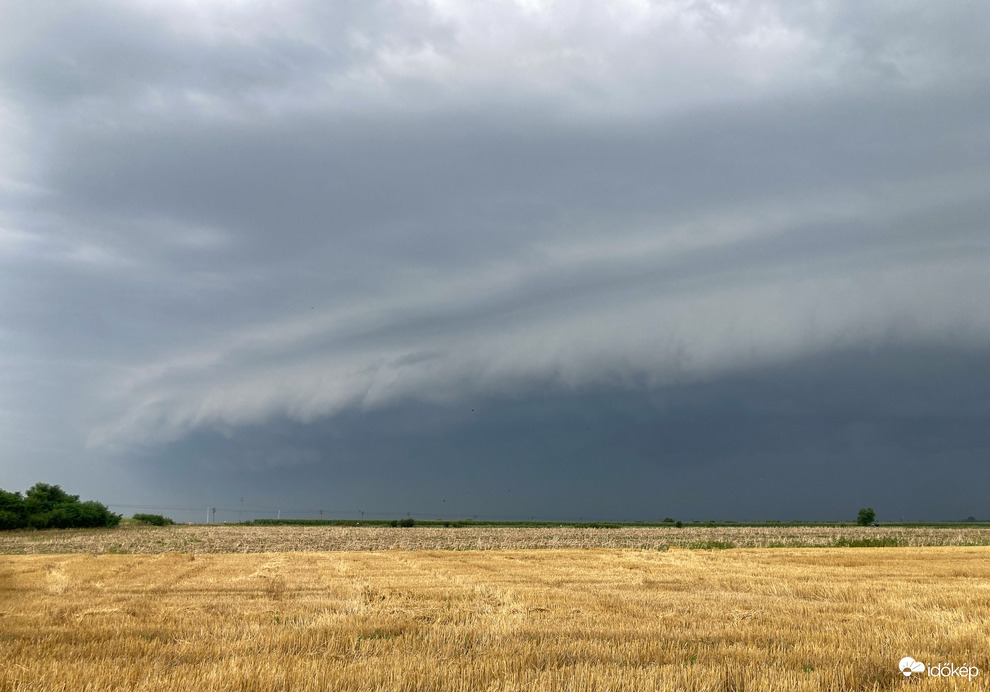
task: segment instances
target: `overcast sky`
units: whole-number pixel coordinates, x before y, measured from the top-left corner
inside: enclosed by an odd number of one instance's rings
[[[111,504],[237,508],[355,514],[593,519],[849,519],[869,504],[882,520],[990,518],[990,46],[990,6],[973,2],[550,2],[545,0],[374,2],[0,0],[0,488],[20,491],[41,480]]]

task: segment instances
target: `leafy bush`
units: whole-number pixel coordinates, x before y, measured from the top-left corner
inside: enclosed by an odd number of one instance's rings
[[[14,529],[26,526],[27,522],[27,515],[24,503],[24,499],[19,492],[11,492],[0,490],[0,530]]]
[[[172,525],[175,523],[171,518],[156,514],[150,514],[141,513],[137,514],[134,514],[132,518],[137,521],[143,523],[158,526],[163,526]]]
[[[38,483],[27,491],[23,497],[19,492],[11,492],[0,490],[0,529],[33,528],[41,529],[54,528],[93,528],[117,526],[121,519],[121,515],[113,513],[103,504],[93,501],[79,502],[79,495],[69,495],[57,485]]]

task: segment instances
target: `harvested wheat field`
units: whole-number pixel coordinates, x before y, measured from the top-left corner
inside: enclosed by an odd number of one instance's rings
[[[188,526],[10,531],[0,532],[0,554],[69,553],[227,553],[380,550],[473,550],[606,548],[662,549],[673,548],[851,547],[990,546],[990,528],[975,527],[953,528],[942,527],[778,526],[751,527],[716,526],[592,528],[559,527],[511,528],[494,526],[389,528],[385,527],[196,525]]]
[[[0,690],[529,690],[807,690],[984,689],[990,626],[990,547],[951,548],[753,549],[721,551],[657,550],[404,551],[296,553],[116,555],[29,555],[0,557]],[[901,675],[897,663],[906,655],[923,662],[976,666],[982,674],[975,679]]]

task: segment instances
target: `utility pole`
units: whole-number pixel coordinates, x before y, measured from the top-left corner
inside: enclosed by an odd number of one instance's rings
[[[215,515],[217,510],[216,506],[211,508],[212,518],[212,523],[216,523],[215,519]]]
[[[319,511],[319,516],[322,521],[323,515],[323,511],[321,508]]]
[[[240,503],[239,514],[238,523],[242,523],[242,519],[243,507],[244,499],[242,496],[240,499]]]

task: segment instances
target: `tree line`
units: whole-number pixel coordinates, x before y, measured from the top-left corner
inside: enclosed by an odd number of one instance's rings
[[[0,489],[0,530],[27,528],[43,529],[54,528],[109,528],[116,527],[122,519],[122,515],[111,512],[104,504],[93,501],[80,501],[79,495],[70,495],[59,486],[38,482],[23,494]]]

